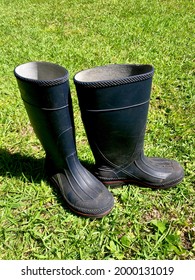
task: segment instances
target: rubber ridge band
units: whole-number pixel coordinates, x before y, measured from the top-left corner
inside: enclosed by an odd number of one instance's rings
[[[116,111],[125,110],[131,108],[140,106],[145,104],[149,102],[149,98],[147,101],[137,104],[129,106],[122,107],[120,108],[104,109],[94,110],[90,110],[86,109],[87,112],[95,112],[93,113],[98,112],[96,113],[101,112],[109,112]]]
[[[41,110],[50,111],[54,111],[64,109],[70,106],[67,104],[61,107],[51,108],[44,108],[43,106],[43,108],[33,104],[25,100],[21,97],[24,103],[30,104],[29,105],[37,108]]]

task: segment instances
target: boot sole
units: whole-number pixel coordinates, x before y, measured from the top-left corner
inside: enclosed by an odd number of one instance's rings
[[[112,206],[112,208],[108,210],[103,213],[99,214],[91,214],[80,212],[76,210],[70,206],[68,205],[70,204],[66,203],[69,209],[76,214],[80,216],[82,216],[86,218],[95,219],[97,218],[98,219],[102,218],[110,213],[113,208]]]
[[[137,185],[143,187],[150,188],[154,190],[163,189],[168,189],[175,186],[181,182],[184,176],[183,176],[178,179],[165,185],[153,185],[138,181],[134,180],[124,180],[106,181],[102,181],[102,182],[105,186],[109,186],[115,188],[126,185],[130,184]]]

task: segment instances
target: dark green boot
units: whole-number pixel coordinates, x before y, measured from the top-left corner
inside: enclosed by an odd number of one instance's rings
[[[116,64],[97,67],[79,72],[74,77],[74,82],[76,86],[81,112],[82,118],[90,145],[96,162],[95,175],[106,185],[117,186],[132,183],[156,189],[159,188],[168,188],[174,186],[180,182],[184,175],[183,168],[175,161],[161,158],[147,157],[143,153],[145,131],[154,69],[151,65],[118,65]]]
[[[30,62],[16,67],[14,71],[25,107],[34,130],[42,145],[46,153],[46,171],[50,179],[60,190],[69,208],[78,214],[89,217],[101,217],[109,213],[113,206],[113,196],[104,185],[83,167],[78,159],[75,145],[74,132],[74,127],[71,100],[68,77],[68,71],[63,67],[47,62]]]

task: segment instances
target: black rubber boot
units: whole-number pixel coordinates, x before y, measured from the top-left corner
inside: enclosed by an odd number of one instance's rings
[[[68,72],[65,68],[55,64],[46,62],[30,62],[16,67],[14,71],[25,107],[34,130],[42,145],[46,153],[46,171],[50,179],[60,190],[69,208],[78,214],[89,217],[101,217],[109,213],[113,206],[114,201],[112,195],[105,186],[83,167],[78,159],[75,145],[74,132],[74,128],[71,99],[69,87]]]
[[[152,79],[154,68],[150,65],[121,65],[116,64],[97,67],[79,72],[74,77],[74,82],[76,87],[83,121],[88,139],[96,162],[95,175],[106,185],[117,186],[132,183],[156,189],[159,188],[168,188],[173,186],[180,182],[184,175],[183,168],[175,161],[161,158],[145,157],[143,151],[145,130],[146,126]]]

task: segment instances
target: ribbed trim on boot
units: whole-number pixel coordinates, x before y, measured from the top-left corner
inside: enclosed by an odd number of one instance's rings
[[[100,66],[82,71],[77,73],[74,77],[74,81],[76,85],[82,85],[82,87],[90,88],[94,88],[109,87],[121,85],[142,81],[148,79],[152,77],[154,73],[154,69],[153,66],[149,65],[129,64],[109,64],[111,65]]]
[[[65,82],[69,79],[69,75],[67,70],[63,67],[53,63],[47,62],[38,62],[34,61],[36,62],[30,62],[17,66],[14,70],[14,74],[17,79],[28,82],[31,82],[38,85],[39,86],[47,87],[49,86],[53,86],[61,84]],[[34,77],[33,78],[32,73],[36,72],[31,70],[37,68],[37,72],[38,74],[38,68],[40,67],[44,68],[43,69],[42,73],[44,73],[44,78],[42,77]],[[52,72],[52,77],[51,75]]]

